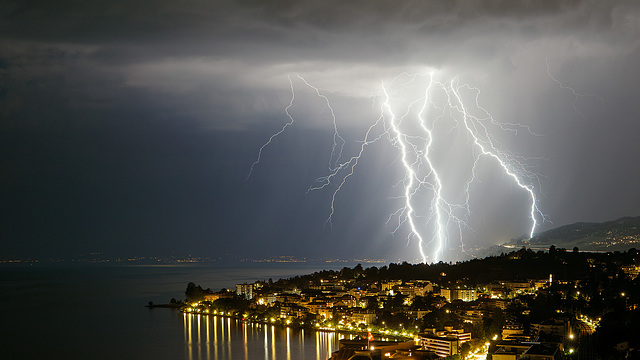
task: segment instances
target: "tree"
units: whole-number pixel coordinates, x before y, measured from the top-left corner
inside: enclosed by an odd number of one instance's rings
[[[376,297],[374,296],[370,296],[366,297],[367,306],[366,307],[367,310],[377,310],[379,307],[379,305]]]
[[[202,288],[198,285],[192,282],[189,282],[186,289],[185,294],[188,300],[193,301],[199,301],[203,300],[204,296],[204,292]]]
[[[361,264],[357,264],[354,268],[353,270],[354,274],[354,277],[358,277],[360,275],[364,272],[363,268]]]
[[[459,352],[464,360],[469,354],[471,350],[471,344],[468,342],[464,342],[459,348]]]
[[[342,279],[350,279],[354,278],[354,271],[351,269],[347,267],[344,267],[340,272],[340,273],[339,277]]]
[[[487,334],[492,337],[495,335],[501,336],[502,329],[504,325],[505,321],[504,315],[502,309],[496,308],[493,313],[487,324],[486,331]]]
[[[486,339],[485,335],[485,331],[482,323],[478,322],[477,322],[473,324],[473,326],[471,332],[472,339],[476,339],[484,341]]]

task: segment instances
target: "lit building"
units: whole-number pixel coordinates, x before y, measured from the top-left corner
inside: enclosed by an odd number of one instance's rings
[[[234,297],[234,293],[232,292],[224,291],[226,292],[206,293],[204,295],[204,300],[207,301],[213,302],[219,299],[229,299]]]
[[[496,349],[491,355],[491,360],[515,360],[520,359],[522,355],[531,347],[532,343],[516,341],[503,340],[496,344]]]
[[[416,320],[423,318],[426,315],[432,311],[430,310],[409,310],[404,313],[406,314],[408,318]]]
[[[321,316],[325,319],[332,319],[333,317],[333,310],[329,308],[321,308],[317,310],[317,314]]]
[[[621,267],[621,269],[626,275],[630,277],[631,280],[633,280],[639,275],[640,271],[640,267],[635,265],[626,265]]]
[[[339,348],[337,351],[333,352],[329,360],[364,359],[385,359],[389,358],[398,352],[407,353],[415,351],[416,346],[413,340],[405,341],[381,341],[377,340],[371,341],[359,337],[355,339],[343,339],[339,340]]]
[[[308,314],[309,310],[306,308],[293,303],[282,303],[280,309],[280,318],[289,318],[291,317],[302,318]]]
[[[313,301],[304,305],[307,309],[308,308],[311,313],[319,314],[323,309],[327,309],[327,303],[324,301]]]
[[[403,284],[401,280],[394,280],[392,281],[387,281],[382,283],[381,286],[381,291],[385,293],[387,293],[392,290],[393,290],[394,285],[395,286]]]
[[[475,289],[446,289],[442,288],[440,293],[446,300],[450,302],[454,300],[473,301],[477,300],[477,293]]]
[[[531,324],[531,329],[533,333],[537,335],[541,335],[541,333],[548,335],[554,335],[564,337],[569,331],[569,324],[567,320],[561,319],[550,319],[537,324]]]
[[[562,358],[562,349],[558,343],[523,342],[519,341],[507,341],[503,340],[496,344],[496,350],[491,353],[491,360],[516,360],[520,359],[541,360],[557,360]]]
[[[369,325],[373,323],[376,319],[376,315],[374,311],[356,311],[352,313],[352,318],[354,323],[359,324],[364,324]]]
[[[236,295],[237,295],[244,298],[244,299],[251,300],[253,297],[253,284],[249,284],[245,283],[243,284],[237,284],[236,287]]]
[[[533,344],[521,357],[534,360],[556,360],[562,358],[562,353],[557,345],[553,344],[539,343],[541,344]]]
[[[522,324],[505,324],[502,329],[502,339],[508,340],[513,337],[519,337],[523,335],[524,335],[524,329]]]
[[[460,346],[464,343],[471,340],[471,334],[460,331],[449,331],[445,332],[429,333],[420,334],[420,342],[423,349],[435,352],[438,356],[443,357],[458,354]]]

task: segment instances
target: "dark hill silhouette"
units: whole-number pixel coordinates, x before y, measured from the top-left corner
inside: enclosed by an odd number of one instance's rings
[[[548,247],[550,245],[570,249],[577,247],[581,250],[594,251],[623,251],[633,247],[640,247],[640,217],[624,217],[619,219],[600,223],[588,222],[580,222],[563,226],[543,232],[535,236],[528,241],[517,239],[512,240],[511,244]]]

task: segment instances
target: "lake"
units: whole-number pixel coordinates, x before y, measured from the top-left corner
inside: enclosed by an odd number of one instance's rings
[[[261,324],[248,324],[231,318],[182,314],[173,309],[144,307],[148,302],[167,303],[172,298],[183,299],[187,283],[191,281],[215,291],[225,288],[232,288],[238,283],[284,278],[312,273],[324,269],[341,269],[345,264],[312,266],[302,263],[271,264],[228,266],[206,264],[137,266],[133,265],[21,265],[3,264],[0,268],[0,304],[3,314],[0,319],[0,353],[3,359],[181,359],[195,360],[218,359],[326,359],[337,347],[337,334],[290,329]]]

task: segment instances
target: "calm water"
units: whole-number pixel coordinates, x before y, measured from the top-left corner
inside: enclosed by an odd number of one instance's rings
[[[325,359],[337,346],[336,334],[278,328],[267,325],[242,323],[233,319],[180,314],[176,310],[160,308],[150,309],[144,307],[148,302],[167,303],[172,297],[183,299],[187,283],[191,281],[214,290],[233,287],[237,283],[284,278],[330,268],[330,266],[315,267],[299,264],[288,264],[237,268],[196,265],[176,266],[127,266],[123,265],[45,266],[0,266],[0,359],[198,359]]]
[[[328,356],[337,346],[336,334],[300,330],[284,329],[264,324],[246,324],[238,320],[213,316],[185,315],[183,317],[184,343],[187,345],[185,349],[187,359],[284,359],[288,360],[297,359],[308,359],[325,360]]]

